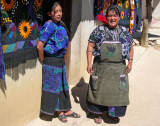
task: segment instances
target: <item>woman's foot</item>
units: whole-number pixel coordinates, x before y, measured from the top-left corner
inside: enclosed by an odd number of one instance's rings
[[[58,118],[61,122],[66,123],[67,122],[67,118],[65,114],[63,113],[65,112],[57,112]]]
[[[102,123],[102,117],[99,115],[97,115],[94,119],[95,123],[100,124]]]
[[[80,115],[70,110],[68,111],[67,111],[64,113],[66,117],[79,118],[80,118]]]

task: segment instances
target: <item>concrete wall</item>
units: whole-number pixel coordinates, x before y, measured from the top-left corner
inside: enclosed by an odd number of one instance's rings
[[[152,1],[153,13],[152,15],[153,17],[152,16],[153,20],[158,19],[160,19],[160,12],[159,14],[160,8],[160,0],[154,0]],[[145,0],[141,0],[141,4],[142,16],[142,20],[146,18],[147,17],[146,8],[146,1]]]
[[[153,15],[152,13],[153,19],[160,19],[160,12],[159,14],[160,10],[160,0],[159,2],[155,1],[158,2],[154,5],[155,9],[153,11]]]
[[[93,10],[93,6],[94,0],[72,0],[72,25],[71,32],[72,36],[71,45],[71,55],[70,74],[69,78],[70,84],[74,85],[78,84],[81,78],[85,78],[84,79],[87,83],[89,79],[89,76],[86,70],[87,66],[86,51],[88,43],[88,39],[90,34],[92,31],[97,25],[94,21]]]
[[[6,84],[4,84],[1,80],[0,83],[0,126],[22,126],[24,125],[39,115],[40,106],[41,90],[41,78],[42,80],[41,73],[41,67],[40,63],[35,60],[30,60],[32,61],[27,61],[27,63],[26,64],[22,64],[18,67],[13,69],[6,70],[6,77],[5,75],[6,80]]]

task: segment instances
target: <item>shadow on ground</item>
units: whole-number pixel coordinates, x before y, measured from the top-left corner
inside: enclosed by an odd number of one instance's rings
[[[39,118],[42,120],[47,121],[52,121],[52,119],[57,117],[57,115],[53,115],[53,116],[45,114],[40,112]]]
[[[136,33],[131,36],[135,39],[136,39],[140,40],[141,38],[142,32],[141,31],[137,31]],[[160,38],[160,35],[159,35],[148,33],[148,37],[151,38]]]
[[[88,88],[88,83],[85,83],[84,78],[81,78],[79,82],[76,86],[72,88],[71,93],[73,97],[75,102],[80,104],[81,107],[83,111],[85,111],[87,114],[87,109],[86,100]]]

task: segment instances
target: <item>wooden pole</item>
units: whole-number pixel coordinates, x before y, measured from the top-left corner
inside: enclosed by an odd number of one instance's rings
[[[148,19],[144,19],[143,22],[143,27],[142,34],[141,38],[140,43],[141,46],[146,47],[148,46]]]

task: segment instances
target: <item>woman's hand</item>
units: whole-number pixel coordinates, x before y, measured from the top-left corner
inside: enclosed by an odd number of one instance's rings
[[[88,65],[87,67],[87,71],[91,76],[93,72],[92,68],[92,65]]]
[[[128,65],[126,67],[126,74],[128,74],[132,69],[132,60],[131,62],[129,61]]]
[[[39,58],[40,63],[43,64],[44,56],[43,58]]]

